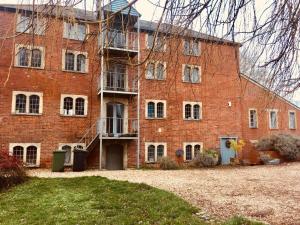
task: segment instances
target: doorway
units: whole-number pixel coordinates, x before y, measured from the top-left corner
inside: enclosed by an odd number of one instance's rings
[[[111,144],[106,147],[106,169],[111,170],[122,170],[124,169],[123,160],[123,146],[119,144]]]
[[[107,103],[107,111],[106,115],[107,119],[106,124],[106,129],[108,134],[118,135],[123,133],[124,109],[124,104],[119,103],[115,103],[109,102],[111,103]]]
[[[231,158],[235,158],[236,157],[236,153],[230,146],[230,140],[237,140],[237,138],[235,137],[223,137],[225,138],[220,138],[220,146],[221,160],[221,164],[224,165],[229,165],[231,162]]]

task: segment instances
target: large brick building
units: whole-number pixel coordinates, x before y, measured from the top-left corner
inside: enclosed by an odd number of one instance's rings
[[[128,2],[121,0],[116,0],[103,8],[102,17],[106,19],[106,24],[99,27],[94,13],[71,8],[36,6],[33,14],[32,6],[20,5],[0,5],[0,12],[0,84],[0,140],[1,148],[20,158],[29,166],[50,167],[52,160],[52,151],[57,150],[66,150],[65,165],[72,165],[74,146],[81,146],[88,151],[88,166],[109,169],[119,169],[138,166],[145,163],[154,163],[163,155],[176,159],[176,150],[183,149],[183,159],[188,162],[200,151],[206,148],[216,148],[220,150],[223,164],[228,164],[233,153],[225,146],[228,139],[245,139],[246,145],[241,157],[257,163],[256,153],[253,147],[253,142],[263,136],[276,132],[299,134],[299,110],[296,106],[284,99],[271,93],[265,88],[246,76],[239,73],[239,44],[192,31],[182,31],[169,25],[159,26],[155,23],[139,20],[140,14],[133,8],[122,8]]]

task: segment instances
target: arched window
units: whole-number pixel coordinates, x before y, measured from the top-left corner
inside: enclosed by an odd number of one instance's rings
[[[74,59],[75,57],[73,53],[67,53],[69,52],[65,53],[65,70],[75,71],[74,70],[74,66],[75,68],[74,63]]]
[[[19,160],[23,162],[24,148],[21,146],[16,146],[14,147],[13,148],[13,156]]]
[[[72,115],[73,111],[73,99],[70,97],[65,97],[64,100],[64,115]]]
[[[85,55],[81,54],[80,54],[78,55],[77,56],[77,71],[81,72],[85,72],[85,65],[86,59]]]
[[[148,148],[148,153],[147,158],[148,162],[154,162],[155,160],[155,146],[153,145],[149,145]]]
[[[200,106],[197,104],[193,106],[193,115],[194,119],[200,119]]]
[[[187,145],[185,151],[185,160],[192,160],[192,145]]]
[[[72,150],[71,146],[67,145],[63,145],[65,146],[62,146],[62,150],[67,152],[65,154],[65,159],[64,164],[67,165],[71,164],[72,163],[71,160]]]
[[[162,102],[158,102],[160,103],[157,103],[157,118],[163,118],[164,116],[164,104]]]
[[[201,150],[201,146],[197,144],[197,145],[194,146],[194,157],[195,157],[199,155]]]
[[[155,103],[153,102],[149,102],[147,106],[149,106],[147,108],[147,112],[148,118],[154,118],[155,116]]]
[[[16,105],[15,107],[16,113],[26,113],[26,96],[23,94],[20,94],[16,95]]]
[[[191,105],[190,104],[186,104],[185,107],[185,119],[190,119],[191,117]]]
[[[164,64],[160,63],[158,63],[157,66],[156,71],[156,75],[157,79],[162,80],[164,79]]]
[[[36,165],[37,161],[37,147],[33,146],[29,146],[28,148],[27,146],[26,157],[26,163],[30,165]]]
[[[75,115],[84,115],[84,110],[85,100],[82,98],[77,98],[75,102]]]
[[[158,159],[164,156],[164,145],[158,145],[157,148],[157,159]]]
[[[154,63],[149,63],[147,64],[146,73],[146,78],[149,79],[154,79],[154,75],[155,65]]]
[[[31,61],[31,67],[41,67],[42,58],[42,54],[40,50],[38,49],[34,49],[32,50]]]
[[[30,50],[29,50],[25,48],[20,48],[18,52],[18,60],[19,66],[23,66],[27,67],[29,66]]]
[[[31,95],[29,98],[29,113],[38,114],[39,112],[40,101],[40,97],[36,95]]]

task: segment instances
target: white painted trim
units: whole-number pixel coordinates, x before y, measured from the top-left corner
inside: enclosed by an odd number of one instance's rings
[[[71,163],[69,164],[65,164],[65,166],[69,166],[73,165],[74,159],[74,152],[73,152],[75,147],[79,145],[83,147],[83,149],[86,147],[84,143],[59,143],[59,145],[58,150],[62,151],[62,147],[65,146],[70,146],[71,148]]]
[[[191,121],[197,121],[202,120],[202,102],[197,102],[187,101],[183,101],[183,120],[189,121],[193,120]],[[185,118],[185,105],[186,105],[189,104],[191,105],[191,118],[189,119]],[[195,119],[194,116],[194,110],[193,112],[194,105],[198,105],[200,106],[200,110],[199,114],[200,113],[199,117],[200,117],[199,119]]]
[[[145,118],[148,119],[165,119],[167,116],[167,104],[166,100],[156,100],[146,99],[145,102]],[[163,118],[157,118],[157,104],[160,103],[160,102],[164,104],[164,114]],[[149,102],[153,102],[155,106],[154,109],[154,118],[148,117],[148,104]]]
[[[36,92],[18,91],[13,91],[12,94],[12,102],[11,113],[17,115],[42,115],[43,111],[43,92]],[[31,95],[35,95],[39,96],[40,100],[39,105],[39,113],[29,113],[29,98]],[[16,97],[18,94],[22,94],[26,96],[26,108],[25,113],[20,113],[16,112]]]
[[[183,142],[184,159],[184,161],[189,162],[187,161],[191,161],[191,160],[186,160],[186,147],[187,145],[191,145],[192,146],[192,161],[193,159],[194,157],[195,145],[200,145],[200,152],[203,152],[203,142]]]
[[[145,142],[145,162],[147,163],[154,163],[158,161],[157,152],[157,148],[159,145],[163,145],[164,147],[164,156],[167,156],[167,143],[165,142]],[[155,151],[154,155],[155,159],[153,162],[152,161],[148,161],[148,148],[151,144],[152,145],[155,147]]]
[[[145,67],[145,79],[148,80],[166,80],[167,72],[167,62],[163,61],[160,61],[150,60],[146,62]],[[163,64],[164,68],[163,75],[163,79],[158,79],[157,76],[157,70],[158,64]],[[149,64],[151,63],[154,64],[154,71],[153,78],[151,78],[147,77],[148,65]]]
[[[26,45],[22,44],[15,44],[15,48],[14,65],[16,67],[26,68],[39,69],[44,69],[45,67],[45,47],[41,46]],[[37,49],[41,51],[41,67],[32,67],[30,66],[31,62],[31,58],[32,56],[30,53],[29,58],[29,65],[27,66],[23,66],[19,65],[18,57],[19,49],[21,48],[25,48],[29,50]]]
[[[13,149],[15,146],[19,146],[23,147],[23,161],[26,166],[31,167],[39,167],[40,165],[41,143],[9,143],[9,153],[12,157],[13,153]],[[37,149],[37,154],[36,165],[26,165],[26,161],[27,149],[29,146],[35,146]]]
[[[197,65],[187,64],[182,64],[182,82],[186,83],[197,84],[201,83],[202,81],[202,73],[201,66]],[[191,68],[191,73],[194,68],[198,68],[199,74],[199,80],[198,82],[194,82],[186,81],[184,80],[185,76],[184,78],[185,67],[187,66]]]
[[[186,38],[182,39],[182,53],[187,56],[191,56],[198,57],[201,55],[201,41],[196,39],[191,39]],[[191,43],[193,47],[194,42],[198,42],[198,50],[199,54],[192,54],[190,49],[190,51],[187,55],[187,53],[185,53],[184,46],[185,41],[188,41],[189,42],[189,46],[191,46]]]
[[[249,128],[254,129],[258,128],[258,116],[257,109],[255,108],[249,108],[248,111],[248,122]],[[250,111],[255,111],[256,117],[256,126],[253,126],[252,128],[251,124],[251,120]]]
[[[295,110],[288,110],[288,119],[289,129],[294,130],[298,129],[297,128],[297,115],[296,117],[297,114]],[[290,114],[293,113],[294,113],[295,119],[295,127],[293,128],[291,127]]]
[[[60,105],[60,115],[69,117],[67,116],[83,117],[87,116],[88,110],[88,96],[82,95],[63,94],[61,94]],[[73,99],[73,111],[70,115],[64,114],[64,98],[67,98],[65,97],[69,97]],[[75,115],[75,111],[76,101],[77,98],[83,98],[85,100],[84,105],[84,115]]]
[[[278,113],[278,109],[267,109],[269,118],[269,129],[273,129],[271,130],[276,129],[274,130],[279,129],[278,122],[279,122]],[[271,112],[275,112],[276,118],[276,127],[274,128],[271,127],[271,123],[272,125],[271,120]]]
[[[88,73],[89,65],[88,53],[87,52],[75,51],[77,50],[62,49],[62,71],[70,72],[74,73],[78,73],[83,74]],[[65,55],[68,51],[68,53],[73,53],[74,55],[74,70],[66,70],[65,67]],[[77,71],[77,59],[78,55],[84,55],[86,59],[85,62],[85,71],[81,72],[82,71]]]

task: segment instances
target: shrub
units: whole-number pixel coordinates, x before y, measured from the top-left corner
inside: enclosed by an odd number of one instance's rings
[[[6,189],[14,185],[19,184],[25,181],[27,178],[26,174],[25,169],[22,162],[14,157],[9,155],[7,151],[1,150],[0,153],[0,190]]]
[[[205,150],[201,153],[196,156],[192,161],[192,166],[199,167],[213,167],[217,165],[219,160],[219,156],[218,151],[211,149],[207,149],[209,150]]]
[[[277,134],[275,135],[271,135],[271,136],[260,139],[256,145],[257,150],[263,151],[266,150],[271,150],[278,151],[280,155],[288,160],[296,160],[300,153],[300,138],[298,137],[287,134]]]
[[[173,160],[170,158],[166,156],[159,159],[159,167],[164,170],[169,170],[178,169],[179,167],[178,163]]]

